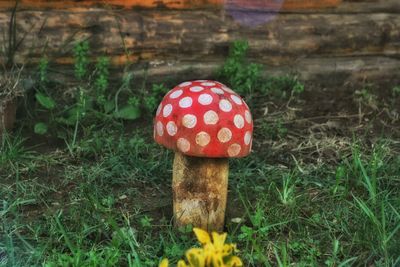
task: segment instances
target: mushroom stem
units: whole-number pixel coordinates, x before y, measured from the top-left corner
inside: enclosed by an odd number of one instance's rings
[[[223,231],[225,213],[227,198],[227,191],[229,168],[229,163],[227,158],[207,158],[187,156],[176,151],[173,166],[173,180],[172,184],[173,192],[173,204],[175,225],[178,227],[190,224],[208,231]]]

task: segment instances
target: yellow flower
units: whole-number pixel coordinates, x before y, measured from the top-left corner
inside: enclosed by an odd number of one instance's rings
[[[189,249],[186,253],[186,257],[189,263],[189,266],[192,267],[192,266],[196,267],[200,267],[205,266],[205,254],[203,249],[199,248],[191,248],[193,249]]]
[[[179,260],[177,266],[178,267],[191,267],[187,265],[186,264],[184,260]]]
[[[212,233],[213,244],[214,244],[216,248],[222,248],[225,242],[227,234],[226,233],[220,234],[219,234],[215,232]]]
[[[211,243],[211,239],[208,233],[208,232],[205,231],[199,228],[194,228],[193,230],[199,242],[203,245],[208,244],[206,243]]]
[[[236,256],[231,256],[231,257],[227,263],[226,266],[232,267],[236,267],[243,266],[243,264],[240,258]]]
[[[203,230],[198,228],[193,229],[198,240],[203,246],[204,253],[205,265],[199,265],[202,266],[228,266],[226,267],[235,266],[241,266],[243,265],[238,257],[235,258],[231,257],[228,264],[224,263],[224,259],[228,256],[232,254],[236,249],[235,245],[231,244],[225,244],[226,239],[227,235],[226,233],[220,234],[213,232],[210,236],[207,232]]]
[[[168,267],[169,263],[168,259],[164,259],[160,262],[159,267]]]
[[[193,248],[188,250],[185,255],[188,262],[188,264],[183,260],[179,260],[177,267],[238,267],[243,266],[243,264],[239,257],[231,255],[236,250],[236,246],[233,244],[225,244],[227,233],[220,234],[213,232],[210,237],[208,232],[198,228],[194,228],[193,230],[199,242],[202,246],[202,248]],[[168,267],[168,261],[169,260],[165,259],[160,263],[159,267]]]

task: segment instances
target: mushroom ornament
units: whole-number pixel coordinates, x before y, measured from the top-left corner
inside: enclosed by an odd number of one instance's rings
[[[243,157],[249,154],[251,150],[253,125],[252,116],[247,105],[239,95],[226,86],[216,81],[202,80],[197,80],[182,83],[167,93],[158,107],[154,123],[154,138],[157,143],[175,151],[173,167],[173,179],[172,183],[174,219],[176,226],[192,225],[210,231],[219,231],[223,229],[227,197],[227,191],[229,167],[228,158],[236,158]]]

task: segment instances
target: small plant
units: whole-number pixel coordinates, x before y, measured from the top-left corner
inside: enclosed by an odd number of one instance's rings
[[[292,97],[297,94],[297,95],[303,93],[305,88],[304,84],[300,82],[297,76],[289,75],[282,76],[272,77],[267,78],[262,87],[260,87],[260,94],[267,95],[271,94],[275,95],[279,97],[286,98],[288,94]]]
[[[295,196],[295,181],[292,181],[293,177],[292,175],[287,175],[287,176],[283,178],[283,181],[282,188],[280,191],[277,187],[276,189],[278,193],[281,203],[285,205],[289,205],[293,203],[294,203],[296,197]]]
[[[95,67],[96,71],[95,70],[96,76],[95,84],[96,94],[96,101],[97,105],[102,106],[104,107],[104,111],[108,109],[105,107],[107,99],[106,94],[108,88],[109,82],[109,58],[103,56],[99,58]]]
[[[353,187],[363,187],[368,195],[369,200],[376,205],[378,197],[379,181],[379,177],[380,173],[384,167],[385,155],[387,152],[384,144],[377,144],[374,148],[371,155],[369,156],[369,160],[366,162],[363,153],[360,149],[359,145],[354,145],[352,149],[352,161],[345,161],[348,167],[349,171],[347,175],[351,175],[353,179],[351,182],[353,183]]]
[[[74,65],[75,69],[75,77],[80,80],[81,80],[87,75],[88,71],[89,60],[88,56],[89,50],[89,42],[86,40],[77,43],[74,48],[74,57],[75,61]]]
[[[76,105],[72,112],[70,112],[70,113],[72,117],[75,113],[75,123],[73,135],[71,143],[66,142],[69,150],[72,155],[75,149],[76,141],[77,141],[78,129],[80,121],[86,114],[87,107],[86,96],[83,90],[80,90],[79,93]]]
[[[247,62],[246,58],[249,47],[247,41],[235,41],[231,46],[229,55],[224,64],[222,68],[219,72],[219,76],[229,84],[235,91],[241,95],[251,95],[254,91],[260,85],[261,77],[261,65]]]
[[[46,57],[42,57],[39,62],[38,71],[39,88],[43,90],[45,90],[47,86],[48,82],[48,66],[49,62],[47,58]]]
[[[400,95],[400,85],[396,86],[392,88],[392,93],[393,97],[399,97]]]
[[[347,175],[345,166],[341,165],[337,167],[335,173],[335,186],[333,187],[332,192],[334,194],[343,195],[347,193],[348,193],[349,186],[348,175]]]
[[[152,114],[155,110],[163,95],[169,91],[167,90],[163,84],[153,84],[151,89],[150,92],[143,97],[143,105],[146,110],[150,113]]]
[[[261,121],[260,125],[259,126],[255,131],[257,135],[259,135],[264,138],[272,139],[274,140],[283,138],[287,135],[288,131],[288,130],[284,125],[281,119],[278,119],[277,121],[273,123],[269,123],[265,121]]]
[[[179,267],[210,267],[214,266],[229,267],[236,267],[243,266],[241,259],[233,254],[236,250],[236,246],[233,244],[225,244],[225,242],[227,235],[226,233],[220,234],[214,232],[210,235],[205,231],[198,228],[194,228],[193,230],[199,242],[203,246],[200,248],[192,248],[186,251],[186,260],[180,260],[177,265]],[[169,263],[167,259],[165,259],[160,263],[159,267],[168,267]]]
[[[49,117],[52,118],[53,118],[52,110],[54,109],[55,105],[55,103],[53,99],[44,95],[40,93],[38,93],[35,95],[36,99],[40,105],[48,111],[49,111]],[[43,135],[47,133],[49,128],[48,123],[43,122],[39,122],[34,125],[34,132],[37,134]]]
[[[38,86],[37,91],[35,94],[35,98],[38,104],[49,114],[49,118],[48,122],[42,122],[44,121],[39,122],[34,125],[34,133],[42,135],[48,132],[50,122],[53,123],[54,119],[54,112],[53,112],[56,107],[56,103],[54,99],[47,94],[48,78],[48,65],[49,63],[47,58],[43,57],[39,62],[38,70]]]
[[[224,64],[217,74],[220,80],[226,83],[235,91],[246,98],[247,103],[252,107],[257,97],[262,96],[273,95],[281,97],[291,97],[303,93],[305,88],[304,84],[300,82],[297,76],[288,75],[273,77],[263,77],[262,72],[262,65],[248,62],[246,57],[249,49],[249,44],[245,41],[234,41],[230,49],[229,55]]]
[[[38,114],[42,114],[44,118],[37,122],[34,126],[34,133],[41,135],[51,135],[63,139],[71,156],[76,156],[83,152],[80,139],[84,139],[92,135],[94,131],[111,124],[116,125],[121,125],[122,120],[136,120],[144,114],[153,114],[160,99],[168,91],[163,84],[153,84],[150,90],[145,90],[144,83],[141,88],[133,87],[133,74],[126,69],[122,79],[122,83],[115,92],[110,84],[110,59],[105,56],[98,57],[94,67],[89,63],[90,47],[88,40],[75,43],[74,52],[74,68],[77,85],[67,91],[73,97],[64,102],[52,96],[48,87],[53,84],[48,75],[49,61],[45,56],[40,60],[37,71],[37,84],[35,97],[38,109]]]
[[[143,87],[140,93],[136,95],[129,97],[126,105],[119,109],[119,105],[116,106],[115,115],[116,118],[133,120],[138,118],[143,115],[140,110],[145,110],[145,115],[153,116],[158,104],[161,100],[163,96],[169,90],[162,84],[153,84],[150,90],[147,90]],[[131,80],[122,83],[124,84],[116,95],[116,102],[121,89],[131,94],[133,90],[130,88],[130,84]]]
[[[364,88],[360,90],[356,90],[355,93],[355,100],[360,104],[358,105],[363,105],[371,108],[375,110],[379,109],[378,108],[378,98],[372,91],[372,87],[369,85]]]
[[[13,162],[16,162],[20,159],[28,156],[31,152],[26,151],[26,148],[24,148],[24,139],[18,135],[14,136],[11,136],[6,134],[5,133],[4,138],[1,139],[0,144],[0,169],[7,169],[7,167],[11,166]]]
[[[127,119],[137,119],[140,115],[140,110],[138,105],[134,101],[130,101],[124,106],[119,109],[118,102],[118,95],[120,90],[113,96],[109,89],[109,67],[110,63],[109,58],[103,56],[98,58],[94,70],[90,70],[88,54],[89,56],[90,47],[88,41],[82,41],[76,43],[74,50],[74,60],[75,76],[79,83],[73,90],[75,97],[74,102],[65,104],[60,110],[61,104],[56,102],[47,92],[48,82],[48,66],[49,62],[46,58],[42,58],[38,67],[38,85],[35,97],[41,108],[49,113],[47,121],[43,121],[36,123],[34,127],[35,133],[42,135],[48,133],[49,129],[56,133],[59,138],[66,139],[68,135],[65,131],[66,127],[73,127],[72,140],[66,142],[69,148],[74,147],[77,137],[79,129],[87,122],[92,125],[95,119],[103,122],[109,121],[114,118]],[[121,89],[125,89],[130,80],[124,80]],[[92,73],[90,76],[89,71]]]
[[[121,92],[125,92],[130,95],[132,92],[131,84],[134,76],[130,73],[126,72],[122,79],[122,84],[119,89],[115,94],[114,98],[115,100],[114,117],[120,119],[131,120],[135,120],[141,116],[141,112],[140,105],[141,99],[137,96],[129,96],[126,104],[121,107],[119,101],[119,96]]]
[[[364,225],[366,232],[375,233],[370,237],[371,241],[371,250],[378,254],[381,253],[386,262],[390,262],[390,247],[393,243],[393,239],[400,230],[400,212],[390,204],[387,204],[390,194],[384,192],[380,198],[379,203],[370,203],[354,196],[353,197],[356,205],[366,219]]]

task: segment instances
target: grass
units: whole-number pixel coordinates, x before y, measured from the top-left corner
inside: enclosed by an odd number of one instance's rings
[[[329,96],[329,91],[318,90],[306,92],[304,86],[294,77],[289,76],[267,79],[260,77],[260,65],[248,64],[244,57],[248,47],[245,43],[237,43],[220,75],[247,97],[255,119],[253,153],[247,158],[230,160],[229,195],[225,231],[229,233],[228,243],[236,243],[245,266],[400,266],[400,157],[396,114],[398,97],[394,90],[388,93],[392,99],[380,99],[371,89],[353,92],[343,97],[341,88]],[[190,226],[178,229],[172,226],[172,194],[171,189],[173,153],[156,145],[152,138],[152,126],[150,112],[135,122],[123,121],[104,113],[102,119],[93,120],[100,112],[92,112],[93,117],[80,118],[78,108],[69,131],[64,131],[61,138],[64,142],[55,146],[46,145],[47,140],[27,131],[32,125],[22,125],[22,131],[2,137],[0,159],[0,266],[157,266],[163,257],[175,263],[184,256],[185,251],[196,243]],[[146,110],[154,110],[158,98],[166,89],[160,85],[147,92],[142,87],[141,99],[131,98],[131,105],[136,107],[141,100]],[[86,75],[86,46],[81,44],[75,71],[78,78]],[[103,77],[95,84],[103,94],[108,84],[106,62],[103,62]],[[339,97],[348,110],[332,105],[332,97]],[[392,109],[391,114],[378,111]],[[130,78],[122,88],[129,87]],[[323,113],[327,106],[331,107],[328,113]],[[45,71],[41,80],[46,81]]]
[[[120,131],[101,132],[86,140],[80,140],[73,156],[66,149],[51,151],[44,155],[23,146],[25,141],[16,135],[5,138],[2,144],[0,193],[1,199],[0,213],[2,220],[0,226],[0,266],[156,266],[162,257],[167,257],[174,262],[181,258],[185,250],[195,244],[190,227],[186,229],[173,229],[171,222],[171,178],[172,154],[154,144],[151,138],[151,125],[128,135]],[[247,158],[231,161],[230,196],[226,229],[232,242],[237,243],[242,258],[248,266],[356,266],[368,263],[378,266],[395,266],[400,264],[400,177],[398,171],[400,156],[390,152],[391,144],[382,141],[369,150],[357,143],[352,144],[351,154],[344,157],[337,166],[324,164],[302,164],[294,161],[287,166],[269,163],[270,153],[256,144],[254,153]]]

